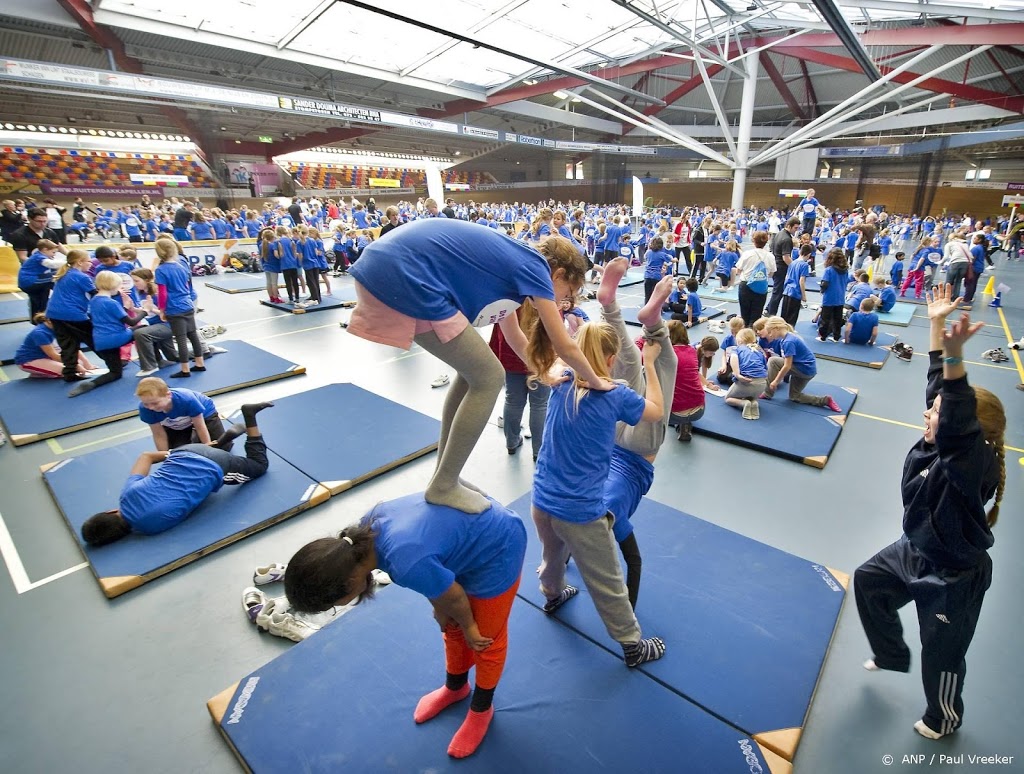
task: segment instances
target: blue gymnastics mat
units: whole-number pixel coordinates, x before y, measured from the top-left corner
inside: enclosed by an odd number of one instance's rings
[[[641,324],[637,319],[638,307],[621,308],[623,319],[626,324],[636,326],[641,326]],[[725,310],[706,306],[702,311],[702,316],[708,320],[716,318],[725,314]],[[668,321],[672,319],[672,313],[663,311],[661,316],[663,320]],[[699,324],[698,322],[694,327]]]
[[[881,369],[889,359],[891,346],[898,340],[898,336],[880,331],[876,339],[876,343],[872,346],[840,343],[829,340],[823,343],[817,339],[818,330],[817,325],[809,321],[798,322],[796,329],[816,358],[877,369]]]
[[[29,322],[19,322],[4,325],[0,325],[0,364],[6,365],[14,363],[15,355],[25,338],[35,327]]]
[[[460,702],[423,724],[415,725],[412,715],[418,699],[444,682],[444,661],[441,637],[426,598],[393,585],[207,702],[212,718],[248,772],[324,772],[519,774],[526,772],[662,772],[686,770],[687,774],[750,774],[753,770],[776,774],[791,771],[788,763],[750,738],[637,671],[627,669],[620,660],[518,598],[513,605],[509,623],[509,647],[506,667],[494,699],[495,715],[478,752],[462,761],[447,757],[447,746],[468,711],[468,701]]]
[[[718,394],[706,393],[705,415],[692,426],[697,433],[809,465],[820,469],[825,467],[856,398],[856,390],[812,382],[806,394],[822,395],[830,393],[844,411],[840,415],[825,408],[795,403],[788,400],[788,384],[783,384],[772,400],[759,400],[760,420],[743,420],[741,410],[724,403],[725,390]]]
[[[701,286],[698,290],[697,294],[701,299],[717,301],[726,301],[738,303],[738,288],[735,286],[725,289],[724,291],[720,290],[720,284],[716,278],[712,278],[707,286]],[[718,292],[713,291],[718,290]]]
[[[631,267],[619,282],[618,287],[627,287],[644,283],[644,267]]]
[[[17,298],[9,297],[9,294],[3,294],[8,297],[0,298],[0,324],[24,322],[29,320],[29,303],[26,297]]]
[[[95,513],[117,507],[119,494],[137,457],[153,448],[151,439],[147,438],[43,466],[43,476],[53,498],[84,554],[105,595],[109,598],[118,596],[247,536],[321,503],[329,498],[329,492],[272,452],[268,454],[270,466],[265,476],[240,486],[224,486],[178,526],[156,536],[131,535],[110,545],[99,547],[87,546],[81,538],[80,529],[85,520]],[[235,445],[235,452],[240,454],[242,443],[240,438]]]
[[[21,378],[0,385],[0,418],[13,444],[19,446],[62,435],[137,415],[138,400],[135,396],[138,366],[135,362],[126,365],[122,379],[71,399],[66,394],[74,386],[63,381]],[[195,373],[188,380],[172,380],[173,386],[184,386],[211,396],[305,373],[305,368],[242,341],[231,340],[217,342],[229,351],[210,359],[207,373]],[[166,379],[179,368],[174,365],[161,370],[158,375]]]
[[[897,302],[889,312],[885,312],[877,311],[881,323],[884,324],[906,327],[910,325],[911,321],[915,314],[919,309],[918,305],[904,302]]]
[[[220,275],[207,279],[204,284],[206,288],[212,289],[231,294],[261,291],[266,289],[266,279],[264,273],[244,273],[240,272]]]
[[[745,732],[786,759],[793,759],[844,600],[847,576],[644,497],[632,520],[643,557],[643,577],[637,604],[638,618],[646,636],[659,636],[666,642],[666,656],[638,668],[661,684]],[[608,635],[574,563],[570,562],[566,580],[581,592],[554,615],[565,624],[618,657],[621,649]],[[531,572],[520,586],[519,595],[540,608],[545,601]],[[525,566],[532,569],[540,564],[541,545],[535,530],[530,530]],[[529,520],[530,494],[508,506]]]
[[[355,287],[347,286],[340,288],[334,288],[332,296],[323,295],[321,301],[318,305],[305,308],[297,308],[289,302],[277,303],[264,299],[260,299],[260,304],[294,314],[300,314],[308,312],[315,312],[342,308],[356,300]]]
[[[260,426],[265,432],[269,448],[335,495],[366,480],[428,453],[436,449],[440,432],[440,421],[352,384],[344,383],[329,385],[276,400],[273,409],[259,414]],[[329,417],[331,421],[310,423],[310,417]],[[306,428],[299,433],[295,428]]]

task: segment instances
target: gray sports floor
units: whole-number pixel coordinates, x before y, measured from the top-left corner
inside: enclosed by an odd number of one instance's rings
[[[433,454],[110,602],[104,598],[43,485],[39,465],[145,435],[148,429],[132,419],[29,446],[0,448],[0,537],[8,572],[0,571],[0,770],[9,774],[75,772],[233,772],[241,769],[205,712],[206,700],[291,646],[290,642],[257,634],[241,611],[240,596],[256,564],[287,560],[298,547],[359,517],[378,500],[422,489],[434,464]],[[869,654],[851,596],[844,608],[794,766],[800,774],[859,774],[906,769],[905,755],[965,755],[956,771],[1024,770],[1021,640],[1024,578],[1021,483],[1024,466],[1024,393],[1014,390],[1021,377],[1013,360],[997,366],[978,359],[983,349],[1007,344],[1000,317],[982,302],[974,315],[990,324],[968,347],[970,378],[1002,396],[1008,415],[1007,494],[992,553],[996,573],[967,662],[965,727],[950,739],[928,742],[911,730],[924,708],[919,676],[866,672],[859,665]],[[819,380],[860,389],[859,399],[828,465],[823,471],[698,436],[688,446],[669,438],[659,457],[651,497],[798,555],[852,573],[858,564],[901,534],[900,472],[905,453],[920,435],[926,356],[907,363],[892,358],[882,371],[821,361]],[[241,338],[308,367],[307,376],[217,397],[222,414],[247,401],[269,399],[336,381],[350,381],[437,417],[446,391],[428,386],[444,367],[419,349],[404,354],[348,336],[339,326],[348,310],[290,316],[259,305],[258,295],[201,291],[202,319],[229,327],[218,343]],[[508,502],[529,490],[533,465],[529,454],[507,457],[501,431],[490,426],[465,471],[470,480],[486,483],[495,498]],[[999,278],[1014,289],[1004,298],[1004,314],[1015,338],[1024,333],[1024,265],[1000,263]],[[927,321],[917,316],[909,328],[885,327],[923,354],[927,351]],[[1010,766],[971,766],[968,755],[1014,755]],[[333,406],[309,406],[309,426],[332,421]],[[267,737],[267,745],[288,744],[287,717]],[[345,683],[345,664],[338,664],[321,679]],[[914,649],[916,620],[912,606],[903,615]],[[641,598],[638,614],[647,631],[656,634],[659,622],[645,618]],[[625,302],[642,300],[641,285],[620,294]],[[685,652],[686,642],[668,642],[669,649]],[[2,368],[7,378],[18,378],[11,366]],[[635,751],[642,770],[643,750]]]

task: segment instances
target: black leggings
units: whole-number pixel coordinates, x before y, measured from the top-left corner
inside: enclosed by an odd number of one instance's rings
[[[188,444],[177,448],[181,451],[188,451],[211,460],[222,468],[224,484],[239,485],[265,474],[269,465],[265,443],[262,436],[247,437],[245,444],[245,457],[240,456],[202,444]]]
[[[52,282],[29,285],[28,287],[19,287],[28,297],[30,309],[29,317],[30,321],[37,313],[44,313],[47,307],[49,297],[53,286]]]
[[[746,327],[752,327],[753,323],[762,316],[767,298],[767,293],[756,293],[752,291],[746,283],[741,283],[738,292],[738,297],[740,309],[740,315],[743,320]]]
[[[692,268],[690,269],[689,276],[692,279],[696,277],[698,281],[703,282],[706,276],[707,266],[704,252],[697,252],[694,256],[694,263]]]
[[[650,299],[656,287],[660,280],[658,279],[645,278],[644,283],[644,300],[645,306]]]
[[[61,350],[60,354],[63,366],[62,374],[65,381],[74,381],[78,370],[78,357],[81,343],[93,348],[92,325],[91,320],[79,321],[65,321],[54,319],[51,320],[57,343]]]
[[[191,426],[181,429],[165,427],[165,431],[168,439],[168,449],[175,449],[187,445],[200,443],[198,435],[194,428]],[[223,435],[225,431],[220,415],[215,412],[212,416],[203,418],[211,439],[215,441]],[[225,451],[230,451],[231,444],[220,448]]]
[[[837,306],[822,306],[820,310],[819,325],[819,337],[823,339],[827,338],[831,335],[836,341],[840,340],[842,336],[843,320],[843,305]]]
[[[634,532],[619,543],[620,550],[626,563],[626,586],[631,607],[635,610],[638,596],[642,571],[642,560]]]
[[[319,283],[320,269],[318,268],[304,269],[307,288],[310,294],[311,300],[319,302],[322,300]]]
[[[95,353],[101,358],[108,370],[108,372],[92,380],[93,388],[122,379],[123,372],[123,366],[121,358],[121,350],[119,346],[118,348],[99,350]]]
[[[676,248],[676,263],[675,274],[680,275],[684,273],[679,270],[679,260],[681,256],[685,262],[686,272],[688,275],[692,270],[691,247],[687,245]]]
[[[194,310],[183,314],[165,315],[176,342],[179,364],[186,364],[189,359],[188,346],[191,342],[193,358],[202,358],[202,342],[197,331]]]
[[[300,298],[300,290],[298,278],[298,269],[283,269],[282,272],[285,282],[287,294],[290,302],[297,302]]]
[[[782,300],[781,311],[780,315],[789,325],[795,328],[797,324],[801,307],[801,299],[792,297],[788,295],[784,295]]]

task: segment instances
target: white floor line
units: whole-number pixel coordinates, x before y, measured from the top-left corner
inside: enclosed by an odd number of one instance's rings
[[[0,513],[0,553],[8,570],[16,591],[19,595],[64,577],[89,566],[87,561],[35,582],[30,581],[6,524]]]

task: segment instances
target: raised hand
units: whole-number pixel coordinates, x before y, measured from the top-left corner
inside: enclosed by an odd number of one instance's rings
[[[931,320],[944,321],[951,313],[957,309],[962,301],[962,297],[952,298],[952,284],[937,285],[930,291],[926,292],[928,316]]]

